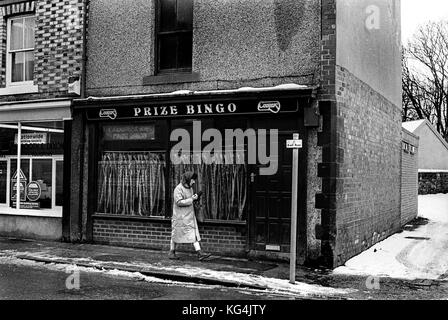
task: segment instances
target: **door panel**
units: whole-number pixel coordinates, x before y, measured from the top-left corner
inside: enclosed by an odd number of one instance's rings
[[[255,178],[252,184],[252,189],[254,202],[253,207],[255,212],[253,216],[255,221],[253,224],[255,229],[255,235],[252,245],[253,249],[265,251],[267,245],[277,248],[287,246],[289,247],[290,239],[289,240],[291,218],[290,220],[291,206],[291,187],[292,157],[288,154],[292,151],[285,148],[286,140],[292,138],[292,132],[279,132],[279,165],[277,173],[271,176],[259,176],[259,166],[254,167]]]

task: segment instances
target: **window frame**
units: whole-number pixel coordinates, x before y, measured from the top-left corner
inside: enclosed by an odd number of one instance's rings
[[[0,203],[0,212],[3,214],[36,216],[43,217],[62,217],[62,210],[63,206],[56,206],[56,161],[64,161],[63,155],[34,156],[28,155],[21,156],[21,160],[29,160],[29,175],[32,176],[33,160],[52,160],[52,199],[51,201],[52,209],[44,209],[36,210],[19,208],[19,210],[11,206],[11,185],[12,183],[11,174],[17,169],[11,165],[12,161],[17,160],[17,155],[12,155],[10,156],[6,156],[0,160],[3,160],[7,162],[7,174],[6,197],[6,203]]]
[[[23,14],[25,15],[20,15],[8,18],[7,21],[7,30],[6,53],[6,87],[9,88],[13,87],[34,86],[34,69],[33,72],[33,80],[13,82],[12,79],[12,54],[19,52],[34,52],[35,48],[35,41],[33,48],[30,48],[18,50],[10,50],[11,41],[12,21],[21,19],[24,20],[30,17],[34,18],[36,23],[36,18],[34,14]],[[34,40],[36,39],[34,33]],[[25,71],[25,64],[24,66],[24,73]]]
[[[192,24],[191,29],[178,29],[176,26],[176,30],[168,31],[161,31],[162,2],[166,0],[157,0],[156,9],[155,37],[155,46],[154,50],[155,58],[155,74],[160,75],[176,73],[192,73],[193,61],[193,18],[194,0],[190,0],[192,3],[192,13],[191,11],[192,19]],[[161,69],[161,61],[160,59],[162,55],[160,51],[161,51],[160,40],[164,35],[176,35],[177,45],[179,41],[178,36],[181,34],[186,34],[191,32],[191,40],[192,50],[191,55],[192,55],[190,67],[185,68],[181,68]],[[179,62],[179,53],[177,48],[176,53],[176,66]],[[181,0],[176,0],[176,11],[178,1],[183,1]],[[177,21],[177,11],[176,13],[176,23]]]

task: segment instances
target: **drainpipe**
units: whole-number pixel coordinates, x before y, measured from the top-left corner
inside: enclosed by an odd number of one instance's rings
[[[79,190],[79,194],[78,229],[78,237],[77,242],[84,242],[86,239],[83,228],[83,219],[85,218],[83,212],[83,207],[84,199],[83,201],[84,187],[84,162],[86,138],[86,125],[85,118],[83,115],[81,118],[81,140],[79,148],[79,182],[80,186]],[[82,59],[81,90],[81,99],[85,99],[87,95],[86,92],[87,85],[86,84],[87,74],[86,70],[87,62],[87,44],[88,22],[88,7],[91,0],[83,0],[83,50]]]

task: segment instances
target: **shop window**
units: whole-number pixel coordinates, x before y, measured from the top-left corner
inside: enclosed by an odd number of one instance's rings
[[[140,125],[108,125],[102,127],[100,146],[101,151],[98,166],[97,211],[100,214],[124,215],[129,216],[164,217],[166,212],[166,151],[163,145],[167,141],[164,132],[167,126],[162,124],[149,123]]]
[[[163,153],[147,152],[105,152],[99,162],[98,168],[99,172],[98,187],[98,204],[97,211],[100,213],[139,216],[165,216],[165,161]]]
[[[41,209],[52,209],[52,193],[53,189],[52,180],[52,159],[33,159],[32,164],[32,177],[30,181],[35,181],[40,187],[40,195],[39,199],[35,200],[39,205]]]
[[[203,193],[201,198],[200,205],[197,209],[203,211],[205,219],[212,220],[237,221],[245,220],[245,213],[248,203],[247,164],[225,164],[222,158],[215,163],[211,163],[194,164],[194,157],[201,157],[200,153],[196,155],[191,155],[185,155],[181,164],[171,165],[171,178],[170,184],[173,190],[176,185],[181,182],[181,175],[187,171],[195,171],[198,175],[198,180],[195,188],[195,192],[202,191]]]
[[[200,153],[187,153],[182,155],[180,164],[170,164],[170,195],[176,186],[180,183],[182,174],[187,171],[195,171],[198,175],[198,181],[194,188],[195,192],[202,191],[201,200],[196,210],[202,210],[206,220],[234,221],[242,221],[246,220],[246,214],[249,200],[247,153],[247,142],[238,149],[233,145],[227,147],[223,141],[221,153],[211,154],[211,157],[215,160],[203,159],[206,154]],[[240,118],[236,118],[228,121],[223,121],[211,119],[201,120],[189,119],[172,121],[172,128],[181,128],[186,130],[193,137],[193,121],[200,122],[202,132],[208,129],[213,128],[218,130],[224,139],[226,129],[237,128],[245,129],[247,126],[247,120]],[[209,141],[202,141],[202,151],[209,143]],[[231,150],[228,153],[223,152]]]
[[[159,0],[157,34],[157,48],[158,64],[157,68],[158,72],[162,72],[183,71],[187,72],[191,71],[192,63],[193,21],[193,0]]]
[[[17,205],[17,189],[21,190],[20,191],[20,197],[22,203],[27,201],[25,192],[27,183],[30,182],[30,159],[21,159],[21,172],[17,173],[17,159],[11,159],[10,164],[10,183],[11,187],[10,198],[11,196],[10,202],[10,206],[15,209]],[[17,188],[17,174],[20,178],[20,186],[21,187]]]
[[[54,209],[55,206],[62,206],[62,200],[58,202],[54,203],[54,184],[57,179],[53,170],[56,162],[53,157],[49,158],[29,158],[21,160],[21,171],[19,174],[20,179],[21,205],[21,209]],[[10,208],[16,208],[17,204],[17,159],[10,159],[10,183],[11,187],[10,198]],[[62,160],[58,161],[62,166]],[[62,172],[60,173],[62,177]]]
[[[26,85],[33,84],[34,64],[34,51],[35,29],[35,16],[23,16],[19,17],[15,17],[8,20],[7,54],[7,86],[18,85]]]

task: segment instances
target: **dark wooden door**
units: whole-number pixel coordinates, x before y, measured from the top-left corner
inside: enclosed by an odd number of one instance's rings
[[[263,251],[269,251],[288,252],[290,245],[291,213],[292,159],[292,151],[286,148],[286,140],[291,139],[296,130],[298,120],[290,119],[286,119],[274,121],[271,119],[267,121],[256,121],[255,125],[259,128],[279,128],[278,143],[278,169],[275,175],[260,175],[259,171],[260,165],[254,166],[251,173],[252,214],[251,218],[251,245],[252,249]]]

